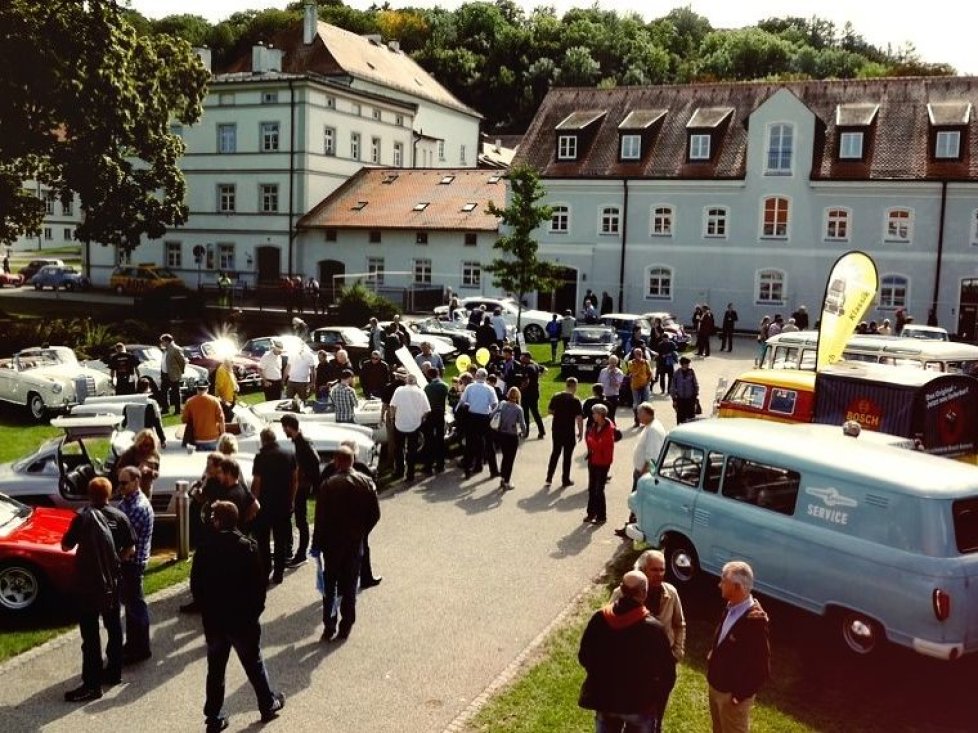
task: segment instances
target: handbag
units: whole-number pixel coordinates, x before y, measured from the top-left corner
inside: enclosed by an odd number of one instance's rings
[[[703,412],[701,404],[698,398],[697,398],[695,402],[695,414],[700,416]]]
[[[490,419],[490,429],[495,431],[499,430],[501,422],[501,411],[498,407],[493,413]]]
[[[618,442],[622,440],[623,436],[622,431],[616,427],[614,430],[614,442]]]

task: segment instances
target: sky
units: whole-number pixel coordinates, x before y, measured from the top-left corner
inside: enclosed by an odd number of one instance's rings
[[[596,0],[599,7],[620,12],[635,11],[648,20],[665,15],[672,8],[688,5],[696,12],[707,17],[714,28],[730,28],[752,25],[764,18],[791,16],[810,17],[814,15],[831,20],[841,29],[848,20],[869,43],[885,48],[888,44],[895,49],[906,43],[913,44],[924,61],[950,63],[960,74],[978,74],[978,53],[974,38],[974,15],[969,22],[968,15],[978,12],[963,10],[971,5],[968,0],[931,0],[927,2],[898,2],[894,0],[676,0],[672,2],[657,0]],[[132,7],[148,17],[156,18],[174,14],[186,13],[202,15],[214,23],[240,10],[285,7],[286,0],[131,0]],[[593,0],[516,0],[517,4],[528,10],[540,5],[553,6],[560,15],[572,7],[590,7]],[[451,9],[463,4],[463,0],[390,0],[391,7],[442,7]],[[347,5],[365,10],[373,4],[372,0],[346,0]]]

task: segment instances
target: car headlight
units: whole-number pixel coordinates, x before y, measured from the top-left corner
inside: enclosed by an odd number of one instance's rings
[[[53,394],[61,394],[64,390],[64,386],[60,383],[55,382],[50,385],[50,388]]]

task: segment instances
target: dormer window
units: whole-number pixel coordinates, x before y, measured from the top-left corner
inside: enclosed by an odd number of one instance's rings
[[[936,136],[934,156],[937,159],[950,159],[957,160],[960,156],[960,139],[961,133],[957,130],[937,131]]]
[[[861,160],[863,156],[863,141],[864,133],[860,131],[844,132],[840,134],[839,143],[839,152],[838,156],[840,160]]]
[[[630,111],[618,125],[619,137],[619,161],[635,161],[640,160],[647,150],[651,148],[660,121],[664,118],[668,110],[664,109],[635,109]]]
[[[558,149],[557,156],[558,160],[574,160],[577,158],[578,140],[577,135],[560,135],[558,138]]]
[[[708,134],[691,134],[689,144],[689,160],[701,161],[709,160],[711,155],[711,136]]]
[[[418,212],[424,211],[429,205],[429,202],[419,202],[413,207],[413,211]]]
[[[637,160],[641,158],[641,136],[637,134],[623,134],[621,137],[620,158],[623,160]]]

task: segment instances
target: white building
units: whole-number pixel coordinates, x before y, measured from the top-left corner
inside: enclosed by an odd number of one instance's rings
[[[584,289],[609,292],[625,312],[671,310],[687,321],[695,303],[709,303],[718,314],[730,301],[738,309],[741,328],[755,328],[762,315],[788,314],[803,304],[817,313],[831,265],[845,250],[860,249],[874,257],[882,284],[872,319],[881,320],[902,306],[923,322],[932,308],[940,325],[974,339],[978,312],[978,131],[973,107],[978,100],[978,80],[969,77],[760,83],[550,90],[531,125],[515,159],[541,170],[553,221],[538,231],[542,255],[566,267],[566,284],[553,306],[579,308]]]
[[[58,248],[79,245],[74,239],[75,230],[82,220],[82,213],[75,197],[67,202],[62,202],[56,195],[54,191],[35,181],[27,181],[23,186],[45,203],[45,213],[39,234],[33,237],[21,236],[11,244],[12,251],[39,250]]]
[[[323,242],[297,242],[294,227],[299,218],[363,167],[475,167],[477,159],[481,115],[462,104],[399,49],[317,21],[314,6],[307,6],[305,21],[278,35],[269,46],[259,45],[212,78],[199,124],[172,129],[183,138],[187,151],[180,164],[187,178],[189,222],[168,232],[164,239],[144,242],[128,259],[132,262],[153,262],[169,266],[193,288],[198,282],[214,284],[218,271],[230,271],[249,286],[275,283],[282,274],[296,273],[328,280],[334,273],[315,264],[331,259],[321,251]],[[94,284],[106,284],[120,256],[112,249],[92,246],[88,265]],[[209,67],[209,52],[201,50],[201,57]]]

